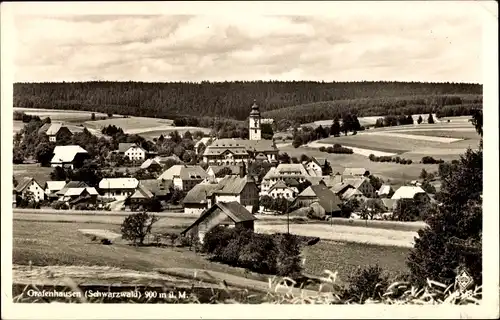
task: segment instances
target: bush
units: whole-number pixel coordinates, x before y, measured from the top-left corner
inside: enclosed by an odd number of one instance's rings
[[[394,157],[388,156],[380,156],[378,157],[372,154],[369,155],[369,160],[373,162],[393,162],[404,165],[413,163],[412,162],[412,160],[408,159],[404,159],[398,156]]]
[[[440,159],[439,160],[432,158],[434,157],[429,156],[425,156],[421,159],[421,163],[426,164],[439,164],[444,163],[444,160]]]
[[[58,201],[54,201],[51,205],[52,208],[58,210],[65,210],[69,209],[69,205],[66,202],[57,200]]]
[[[319,148],[319,151],[322,152],[326,152],[326,147],[323,146]]]
[[[275,242],[276,249],[277,253],[276,258],[276,274],[280,276],[284,276],[295,277],[299,276],[302,269],[301,264],[299,243],[295,235],[287,234],[283,234],[281,235],[277,235]]]
[[[132,214],[126,217],[121,226],[121,231],[123,239],[132,241],[134,244],[143,245],[145,239],[151,232],[153,224],[158,221],[158,217],[152,214],[148,214],[147,212],[138,213]]]
[[[362,303],[369,299],[376,299],[381,297],[381,293],[383,293],[388,284],[388,277],[378,265],[372,265],[365,268],[358,267],[358,269],[351,274],[348,278],[349,285],[345,293],[346,297],[353,300],[358,303]]]

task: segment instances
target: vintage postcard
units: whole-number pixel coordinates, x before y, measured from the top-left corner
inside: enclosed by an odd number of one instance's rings
[[[495,1],[263,2],[107,2],[1,3],[2,136],[2,319],[184,318],[284,318],[495,318],[499,317],[498,246],[498,8]]]

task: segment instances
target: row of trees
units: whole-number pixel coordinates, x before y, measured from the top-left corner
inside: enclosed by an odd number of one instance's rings
[[[378,103],[363,104],[363,108],[353,107],[360,110],[365,109],[366,115],[380,115],[387,114],[386,107],[391,106],[396,109],[407,104],[400,103],[401,97],[420,95],[403,99],[418,105],[455,105],[469,101],[473,103],[481,103],[482,86],[477,84],[380,82],[323,82],[295,81],[291,82],[271,81],[202,82],[198,83],[186,82],[162,83],[120,82],[98,82],[54,83],[14,83],[14,107],[29,108],[46,108],[82,110],[112,114],[124,114],[149,117],[158,117],[171,119],[209,116],[243,120],[247,118],[253,99],[257,100],[261,109],[266,117],[278,119],[303,117],[312,114],[316,119],[309,121],[299,121],[302,123],[333,118],[330,109],[346,112],[340,108],[308,108],[310,112],[305,113],[285,111],[284,116],[272,116],[264,111],[278,110],[299,105],[328,101],[337,105],[337,101],[350,101],[354,99],[363,99],[367,100],[380,99]],[[467,97],[474,94],[475,98]]]

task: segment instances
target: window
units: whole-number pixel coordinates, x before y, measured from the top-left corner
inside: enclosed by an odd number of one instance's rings
[[[255,129],[254,131],[255,135],[257,133],[257,129]]]

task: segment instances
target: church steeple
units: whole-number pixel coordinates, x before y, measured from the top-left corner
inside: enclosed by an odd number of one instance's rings
[[[256,105],[256,100],[254,100],[249,117],[249,139],[252,140],[261,140],[261,118],[259,108],[257,104]]]

